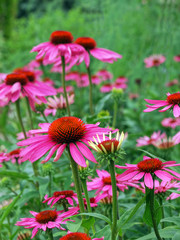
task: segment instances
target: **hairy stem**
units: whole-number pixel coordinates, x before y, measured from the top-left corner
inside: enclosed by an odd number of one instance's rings
[[[89,80],[89,106],[91,115],[95,114],[94,113],[93,106],[93,87],[91,75],[90,67],[87,67],[87,71]]]

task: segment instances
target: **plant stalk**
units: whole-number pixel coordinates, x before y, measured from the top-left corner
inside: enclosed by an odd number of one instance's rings
[[[62,77],[61,77],[63,89],[64,89],[64,94],[66,102],[67,110],[69,116],[71,116],[69,104],[67,94],[65,82],[65,60],[64,56],[61,56],[62,64]]]
[[[25,130],[22,119],[20,111],[20,100],[19,99],[15,102],[16,106],[16,110],[19,122],[21,126],[21,128],[24,134],[25,139],[27,139],[26,131]]]
[[[94,114],[93,103],[93,92],[92,94],[93,90],[93,87],[91,75],[90,67],[87,67],[87,71],[89,80],[89,102],[90,114],[93,115]]]
[[[113,121],[112,127],[115,128],[116,124],[117,114],[118,109],[118,105],[116,100],[114,100],[114,108]]]
[[[113,196],[112,211],[112,221],[113,219],[112,223],[111,236],[111,240],[116,240],[117,234],[117,228],[118,212],[117,195],[117,187],[116,182],[115,169],[115,165],[113,160],[110,160],[109,169],[111,177],[112,191]]]
[[[26,103],[27,107],[30,120],[30,125],[32,130],[34,128],[33,125],[32,113],[30,107],[29,102],[27,96],[26,99]]]

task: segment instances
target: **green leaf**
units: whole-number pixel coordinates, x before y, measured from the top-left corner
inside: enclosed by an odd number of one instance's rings
[[[180,238],[180,230],[177,232],[176,233],[172,239],[173,240],[179,240]]]
[[[128,220],[129,222],[130,220],[135,214],[140,207],[145,201],[146,197],[143,197],[136,205],[136,206],[132,208],[127,210],[120,218],[118,221],[117,225],[118,229],[119,232],[119,229],[123,227],[127,222],[128,224]]]
[[[106,101],[109,100],[112,94],[110,93],[111,94],[107,94],[105,97],[101,98],[101,99],[97,104],[95,108],[95,112],[98,113],[102,110],[104,106]]]
[[[28,179],[29,177],[27,173],[17,172],[9,170],[3,170],[5,171],[0,171],[0,176],[2,177],[3,176],[7,176],[13,178],[15,178]]]
[[[92,227],[95,222],[95,221],[94,217],[91,217],[87,219],[83,219],[82,224],[81,226],[85,228],[89,231],[91,227]]]
[[[80,227],[82,223],[82,220],[78,221],[80,220],[78,218],[76,222],[72,222],[68,221],[67,223],[67,227],[69,231],[73,232],[77,232]]]
[[[173,216],[175,217],[170,217],[162,219],[161,222],[170,222],[176,224],[179,228],[180,226],[180,216]]]
[[[104,236],[104,240],[110,240],[111,238],[111,230],[109,226],[108,225],[106,226],[102,229],[100,231],[96,232],[92,239],[96,238],[100,238]]]
[[[150,205],[150,201],[148,201],[147,200],[146,205],[145,211],[143,217],[143,221],[148,225],[152,227],[153,227],[152,219],[151,214]],[[158,225],[160,221],[162,218],[162,213],[161,208],[157,200],[154,200],[154,211],[156,223]]]
[[[21,193],[15,198],[14,199],[11,203],[6,209],[0,219],[0,227],[2,225],[6,217],[8,216],[12,209],[15,205],[19,199],[22,193],[22,190]]]
[[[159,230],[159,233],[162,238],[172,238],[177,231],[177,229],[173,228],[166,228]],[[155,233],[153,232],[149,234],[140,238],[136,239],[137,240],[148,240],[148,239],[152,240],[154,238],[156,239]]]
[[[83,215],[88,216],[91,216],[97,218],[98,218],[105,221],[106,222],[111,226],[112,224],[111,220],[107,217],[101,214],[95,213],[82,213],[75,216]]]

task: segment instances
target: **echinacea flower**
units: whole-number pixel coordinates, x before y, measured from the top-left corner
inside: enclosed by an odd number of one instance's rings
[[[166,118],[164,119],[163,119],[161,123],[163,125],[161,126],[168,127],[175,129],[177,126],[180,126],[180,118]]]
[[[165,196],[165,192],[166,194],[169,189],[178,188],[180,187],[180,182],[174,181],[164,181],[158,182],[160,181],[156,180],[154,182],[154,193],[157,194],[161,195],[162,197]],[[141,187],[139,188],[138,189],[142,191],[144,194],[145,192],[145,186],[144,182],[141,182]]]
[[[104,84],[100,89],[100,91],[104,93],[109,92],[111,92],[113,88],[113,84],[111,83],[106,83],[108,84]]]
[[[46,203],[47,201],[47,205],[48,205],[52,204],[51,205],[50,207],[52,208],[54,204],[58,202],[61,203],[64,201],[66,201],[69,203],[67,204],[73,205],[73,199],[76,200],[76,199],[77,194],[73,192],[75,191],[70,190],[67,190],[65,191],[58,191],[54,192],[52,197],[48,197],[48,195],[45,195],[43,203]]]
[[[66,86],[66,92],[71,93],[75,92],[74,91],[74,90],[73,86]],[[58,88],[56,89],[57,91],[57,93],[64,93],[64,91],[63,87]]]
[[[166,133],[165,136],[163,138],[159,139],[158,139],[152,143],[152,145],[160,149],[168,149],[178,144],[177,140],[176,142],[176,136],[174,140],[174,137],[167,137]]]
[[[145,99],[145,101],[153,105],[146,105],[147,109],[144,110],[144,112],[149,112],[159,109],[157,108],[165,107],[162,109],[158,111],[160,112],[164,112],[171,108],[173,109],[173,113],[174,117],[180,117],[180,106],[179,108],[180,100],[180,92],[178,92],[173,94],[167,93],[167,97],[166,100],[155,100]]]
[[[37,233],[40,229],[44,231],[47,229],[57,228],[61,230],[65,230],[66,229],[62,228],[60,224],[64,224],[69,220],[64,220],[64,218],[69,217],[68,212],[61,214],[63,211],[50,210],[46,210],[38,213],[39,212],[30,211],[30,213],[35,217],[31,218],[21,218],[21,221],[18,221],[15,225],[19,226],[23,226],[26,228],[34,228],[32,232],[32,236],[31,239],[34,238]]]
[[[153,55],[149,57],[144,59],[144,63],[147,65],[144,67],[148,68],[156,66],[154,67],[156,67],[165,62],[166,58],[162,55],[158,54],[157,55]]]
[[[113,74],[105,69],[102,69],[100,70],[95,74],[103,79],[101,80],[104,81],[109,80],[113,78]]]
[[[146,156],[144,156],[142,161],[141,161],[137,164],[130,164],[126,163],[126,166],[122,166],[116,165],[117,168],[123,169],[127,169],[125,172],[120,175],[120,177],[122,181],[133,180],[139,180],[144,177],[144,183],[148,188],[152,189],[153,187],[153,181],[152,174],[154,174],[159,178],[162,180],[166,181],[170,181],[174,179],[178,179],[179,181],[180,175],[180,174],[168,168],[168,167],[179,166],[180,166],[180,164],[176,164],[176,162],[175,161],[171,161],[163,162],[157,158],[150,158]]]
[[[89,66],[90,62],[90,58],[89,54],[90,54],[95,58],[103,62],[114,63],[112,62],[117,61],[118,58],[122,58],[123,57],[119,54],[115,52],[111,51],[107,49],[101,48],[97,48],[96,45],[97,45],[95,40],[93,38],[87,37],[80,37],[76,39],[75,43],[81,46],[85,49],[84,56],[84,60],[87,67]]]
[[[34,104],[35,102],[39,104],[39,103],[46,102],[45,96],[55,95],[56,94],[56,90],[54,88],[50,88],[46,87],[46,85],[41,86],[34,83],[30,81],[26,74],[22,73],[12,73],[7,75],[4,81],[0,86],[0,101],[1,101],[5,98],[7,98],[9,103],[10,101],[15,102],[20,98],[23,97],[28,97],[31,108],[34,109]]]
[[[87,182],[88,190],[88,191],[95,190],[96,190],[95,194],[103,196],[103,198],[108,196],[112,196],[112,191],[111,174],[104,170],[96,170],[98,177],[90,180],[92,180],[91,182]],[[116,173],[116,184],[120,191],[124,191],[124,189],[128,189],[126,182],[122,182],[121,180],[117,179],[117,175],[118,176]]]
[[[4,167],[3,166],[1,163],[5,162],[3,161],[8,161],[8,159],[6,155],[6,153],[2,152],[0,154],[0,167]]]
[[[55,95],[54,98],[48,97],[47,102],[47,107],[44,112],[45,116],[49,116],[47,115],[51,114],[54,116],[55,116],[58,109],[66,109],[67,107],[65,97],[64,99],[63,95],[60,95],[60,96],[58,99]],[[67,95],[68,99],[68,101],[69,105],[74,103],[74,94],[70,94],[72,95]]]
[[[18,162],[16,163],[21,164],[22,161],[21,160],[20,153],[22,149],[21,148],[17,148],[19,149],[16,149],[6,154],[6,155],[9,161],[10,160],[13,162],[11,163],[15,163]]]
[[[165,86],[170,87],[176,85],[180,84],[179,83],[178,79],[175,79],[171,81],[166,83]]]
[[[119,132],[117,132],[116,138],[112,138],[111,134],[110,132],[109,137],[103,135],[103,139],[101,140],[96,134],[97,138],[97,141],[94,137],[93,141],[91,141],[89,142],[89,146],[99,153],[106,154],[113,153],[119,150],[121,146],[124,139],[124,133],[119,134]]]
[[[147,136],[141,137],[135,141],[137,141],[137,142],[136,146],[138,147],[142,146],[151,145],[158,140],[159,140],[165,137],[166,134],[164,133],[160,134],[162,133],[159,131],[158,132],[154,132],[150,137]]]
[[[55,31],[51,34],[50,39],[50,40],[51,41],[42,43],[34,47],[31,51],[32,52],[38,52],[38,54],[35,59],[39,59],[43,57],[43,63],[45,64],[49,63],[53,63],[57,60],[58,60],[60,65],[61,61],[61,56],[63,56],[65,60],[65,64],[69,63],[72,57],[73,57],[73,61],[74,65],[78,60],[80,55],[82,59],[82,52],[84,52],[84,49],[80,46],[78,44],[72,43],[73,41],[73,37],[71,33],[67,31]],[[77,58],[75,62],[74,60],[75,56]]]
[[[179,62],[180,62],[180,55],[176,55],[178,56],[174,56],[174,61]]]
[[[22,150],[21,155],[24,161],[29,160],[33,162],[39,159],[44,155],[50,150],[49,154],[46,157],[42,162],[44,163],[50,160],[53,154],[57,151],[54,161],[58,161],[67,146],[69,149],[72,157],[76,163],[83,167],[87,167],[84,157],[93,162],[97,163],[93,155],[89,149],[86,145],[88,141],[92,140],[95,133],[99,134],[101,136],[107,133],[111,130],[107,128],[102,128],[98,127],[99,123],[95,124],[86,124],[80,119],[76,117],[62,117],[56,120],[51,123],[42,123],[38,125],[42,128],[41,129],[33,130],[29,131],[32,133],[46,133],[46,135],[36,136],[25,140],[18,143],[19,146],[28,146],[26,149]]]
[[[77,232],[73,233],[69,233],[66,235],[60,238],[59,240],[104,240],[104,237],[98,238],[92,238],[85,233]]]

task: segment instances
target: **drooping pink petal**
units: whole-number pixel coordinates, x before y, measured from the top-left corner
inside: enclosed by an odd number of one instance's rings
[[[174,118],[175,116],[176,118],[180,116],[180,106],[179,108],[178,104],[176,104],[173,109]]]
[[[81,153],[89,160],[93,162],[97,163],[96,159],[95,158],[88,147],[84,144],[80,142],[76,142],[77,145]]]
[[[55,162],[58,161],[61,156],[67,145],[68,144],[62,144],[58,149],[55,157],[53,161]]]
[[[77,164],[83,167],[87,167],[86,162],[84,158],[80,152],[77,148],[75,144],[74,143],[70,143],[69,145],[70,149],[70,152],[72,157]]]
[[[145,173],[144,178],[144,182],[145,184],[148,188],[153,189],[153,181],[152,177],[150,173]]]

